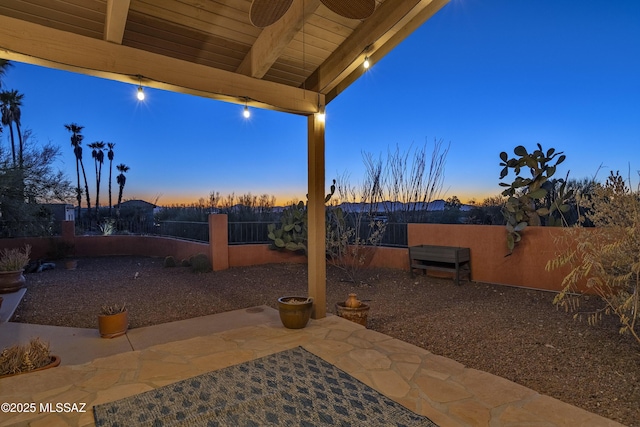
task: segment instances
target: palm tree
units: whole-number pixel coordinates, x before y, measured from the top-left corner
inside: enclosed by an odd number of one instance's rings
[[[17,90],[11,90],[10,93],[10,105],[11,113],[16,129],[18,135],[19,151],[18,160],[19,158],[19,168],[22,170],[24,166],[23,156],[24,146],[22,134],[21,129],[21,111],[22,99],[24,98],[24,94],[19,94]]]
[[[130,168],[124,164],[120,164],[115,167],[120,173],[116,179],[119,186],[119,191],[118,200],[117,207],[118,205],[117,211],[117,215],[120,216],[120,208],[122,197],[124,187],[126,183],[126,177],[124,173],[128,172]]]
[[[75,123],[70,123],[72,124],[64,125],[66,129],[72,133],[71,140],[71,144],[73,148],[76,159],[77,181],[77,188],[76,188],[78,204],[78,219],[80,219],[81,205],[80,169],[84,177],[86,200],[87,198],[88,217],[91,218],[90,199],[85,170],[82,158],[82,154],[83,152],[81,144],[84,137],[81,133],[83,126],[80,126]]]
[[[20,150],[20,159],[22,159],[22,141],[20,130],[20,108],[24,94],[19,94],[17,90],[12,90],[10,91],[4,91],[0,92],[0,107],[2,115],[1,124],[9,126],[10,132],[10,137],[12,152],[13,165],[15,168],[18,164],[16,156],[16,150],[15,137],[13,129],[14,122],[18,131]],[[22,160],[19,163],[22,164]]]
[[[109,208],[109,217],[111,217],[112,213],[112,165],[114,157],[114,153],[113,148],[115,147],[115,143],[107,142],[108,150],[107,156],[109,160],[109,175],[108,186]]]
[[[13,65],[9,60],[4,59],[0,59],[0,88],[2,85],[2,79],[10,67],[14,66]]]
[[[9,126],[12,151],[13,168],[17,168],[17,172],[15,176],[16,180],[14,184],[21,200],[24,201],[24,190],[25,186],[24,179],[24,168],[23,153],[24,147],[20,124],[21,112],[20,107],[25,94],[20,94],[16,89],[9,91],[2,91],[0,94],[0,107],[2,115],[1,123]],[[17,131],[19,148],[18,161],[16,165],[16,144],[13,129],[14,123]]]
[[[92,157],[94,160],[94,164],[96,176],[96,201],[95,205],[96,215],[96,219],[100,218],[99,217],[99,196],[101,181],[101,171],[104,160],[104,153],[105,143],[101,141],[98,141],[88,145],[88,147],[92,149]]]
[[[74,149],[74,154],[76,152],[75,148],[80,145],[83,137],[81,134],[83,127],[73,123],[64,125],[66,129],[72,133],[71,140],[71,144]],[[76,164],[77,179],[76,196],[78,204],[78,213],[77,217],[80,218],[81,200],[82,194],[80,186],[80,174],[79,159],[76,153]]]
[[[7,60],[5,59],[0,59],[0,87],[2,87],[2,80],[4,77],[9,68],[13,66],[14,65]],[[1,125],[0,128],[0,134],[3,130],[2,126]],[[4,117],[3,119],[0,123],[5,124],[4,121]]]

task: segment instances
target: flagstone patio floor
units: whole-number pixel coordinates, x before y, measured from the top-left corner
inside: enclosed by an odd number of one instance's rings
[[[441,427],[456,426],[620,426],[620,424],[578,408],[491,374],[468,368],[459,363],[335,316],[311,321],[305,329],[289,330],[281,325],[277,310],[262,306],[189,320],[130,330],[127,335],[109,340],[100,338],[97,331],[7,323],[0,324],[0,345],[15,341],[24,341],[35,334],[50,342],[54,353],[62,357],[62,365],[56,368],[0,379],[0,403],[31,404],[34,412],[0,412],[0,426],[94,426],[92,406],[126,397],[210,371],[237,364],[297,346],[301,346],[415,412],[427,416]],[[56,405],[66,403],[70,409],[81,409],[85,412],[52,412]]]

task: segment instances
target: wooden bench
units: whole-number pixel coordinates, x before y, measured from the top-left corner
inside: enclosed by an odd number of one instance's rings
[[[411,276],[413,277],[414,273],[414,269],[421,269],[426,274],[428,270],[432,270],[450,272],[455,274],[454,282],[458,286],[461,272],[466,273],[469,281],[471,280],[470,257],[470,248],[444,246],[422,245],[409,247],[409,261]]]

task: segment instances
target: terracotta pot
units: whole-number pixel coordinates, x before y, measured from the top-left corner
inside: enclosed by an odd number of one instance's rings
[[[368,304],[362,303],[357,307],[348,307],[343,303],[336,303],[336,311],[337,315],[348,320],[359,324],[363,326],[367,327],[368,316],[369,308],[370,308]]]
[[[114,338],[125,334],[128,328],[128,311],[123,312],[110,315],[98,315],[98,321],[99,331],[102,338]]]
[[[281,321],[286,328],[293,329],[300,329],[305,327],[309,320],[311,313],[313,304],[313,300],[310,298],[295,296],[286,296],[278,299],[278,307]]]
[[[18,270],[14,271],[0,271],[0,293],[9,293],[17,291],[22,288],[26,287],[26,280],[23,274],[23,270]]]
[[[61,360],[59,356],[53,355],[51,357],[51,362],[48,364],[39,368],[33,369],[33,370],[21,372],[13,374],[9,374],[1,375],[0,378],[4,378],[12,376],[24,374],[43,370],[59,366],[61,362]]]
[[[77,267],[77,260],[73,259],[67,259],[69,260],[65,260],[65,268],[68,270],[75,270]]]

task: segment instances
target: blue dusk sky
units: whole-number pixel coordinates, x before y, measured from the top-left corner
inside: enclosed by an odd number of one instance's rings
[[[523,145],[532,151],[537,144],[565,152],[567,159],[557,173],[580,179],[597,174],[604,180],[611,170],[619,170],[626,176],[629,170],[636,183],[640,160],[640,0],[453,0],[326,107],[326,181],[348,172],[353,183],[363,178],[362,151],[383,156],[397,145],[404,151],[428,143],[429,154],[435,138],[449,144],[442,198],[457,196],[465,202],[499,194],[499,153]],[[72,73],[15,63],[4,78],[4,89],[16,89],[25,95],[22,110],[22,127],[31,129],[39,143],[52,142],[63,148],[59,166],[74,182],[75,162],[65,124],[74,122],[84,126],[85,161],[88,177],[93,177],[93,162],[86,144],[96,141],[115,142],[115,164],[124,163],[130,167],[123,199],[143,199],[164,205],[195,202],[212,192],[277,196],[279,204],[306,197],[306,117],[253,108],[250,120],[242,117],[242,106],[147,88],[145,102],[136,101],[136,86]],[[101,191],[101,205],[106,205],[106,185]],[[8,131],[0,142],[7,144]],[[106,162],[102,176],[108,175]]]

